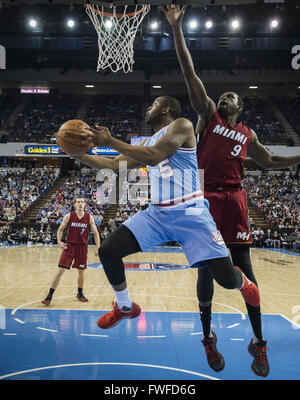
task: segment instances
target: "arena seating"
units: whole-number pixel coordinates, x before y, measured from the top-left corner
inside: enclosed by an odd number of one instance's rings
[[[50,143],[53,135],[64,121],[76,118],[81,106],[86,100],[85,95],[63,95],[22,95],[28,96],[28,101],[25,107],[16,118],[12,126],[8,127],[7,122],[9,116],[21,99],[21,95],[13,96],[0,96],[0,128],[9,132],[9,141]],[[128,134],[140,134],[144,117],[143,113],[146,106],[142,98],[131,96],[111,96],[91,95],[88,105],[82,118],[93,127],[97,124],[108,127],[111,131],[112,135],[124,141],[128,141]],[[289,140],[270,108],[267,101],[258,97],[244,97],[245,108],[239,119],[256,131],[261,142],[265,144],[288,144]],[[299,96],[294,98],[283,98],[271,99],[279,106],[294,128],[299,130],[300,122],[298,110],[300,103]],[[190,119],[196,125],[197,116],[189,104],[188,97],[178,97],[181,103],[183,111],[182,115]]]
[[[267,229],[264,230],[252,224],[252,232],[254,239],[253,246],[264,247],[276,246],[277,242],[274,242],[274,235],[276,231],[279,237],[279,244],[287,248],[300,251],[300,238],[299,234],[300,222],[300,210],[299,206],[300,202],[300,187],[299,178],[293,174],[283,173],[280,175],[275,175],[265,174],[259,177],[253,176],[246,176],[243,181],[243,186],[247,193],[248,203],[256,208],[269,225],[269,230],[272,237],[268,243]]]
[[[0,172],[0,222],[3,223],[20,221],[22,217],[25,213],[27,208],[41,196],[42,196],[49,187],[54,183],[58,176],[51,168],[44,168],[42,174],[40,169],[32,169],[28,170],[18,169],[8,169],[7,170],[3,169]]]
[[[284,115],[285,117],[292,126],[295,129],[299,136],[300,136],[300,117],[299,113],[300,107],[300,95],[298,94],[297,96],[289,97],[272,98],[272,99],[276,104]]]

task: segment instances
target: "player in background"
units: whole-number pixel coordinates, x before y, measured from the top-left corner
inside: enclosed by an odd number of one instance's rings
[[[243,108],[243,100],[239,95],[233,92],[226,92],[221,95],[217,104],[208,96],[201,80],[196,74],[192,58],[186,45],[182,30],[182,21],[188,3],[181,8],[177,4],[161,8],[172,28],[177,55],[187,86],[191,104],[198,116],[196,132],[203,134],[198,147],[198,168],[204,170],[204,184],[205,188],[204,197],[209,201],[211,213],[230,251],[233,264],[239,267],[251,281],[257,283],[251,263],[249,246],[252,241],[250,230],[248,224],[248,214],[246,194],[241,188],[241,178],[243,171],[243,163],[247,154],[259,165],[267,169],[272,168],[285,168],[300,163],[300,156],[286,157],[271,155],[264,146],[260,143],[256,134],[253,130],[237,120]],[[217,337],[211,329],[211,312],[213,293],[213,276],[207,268],[198,268],[197,293],[201,320],[203,328],[203,342],[210,367],[216,371],[222,370],[226,364],[222,355],[216,348]],[[255,358],[251,366],[254,373],[261,376],[267,376],[269,372],[269,366],[267,358],[267,346],[262,334],[261,315],[260,305],[254,306],[246,302],[249,317],[254,334],[247,351]]]
[[[228,289],[239,289],[246,300],[255,305],[259,304],[259,292],[255,284],[249,281],[239,269],[234,267],[222,238],[208,210],[201,188],[197,165],[195,133],[191,122],[184,118],[180,118],[181,108],[177,100],[167,96],[160,96],[148,109],[145,119],[147,123],[153,127],[155,133],[141,146],[133,146],[113,138],[107,128],[99,127],[97,130],[90,128],[91,134],[87,136],[87,140],[92,140],[94,146],[109,146],[121,153],[123,158],[131,160],[130,167],[135,168],[141,165],[148,165],[151,190],[151,202],[147,209],[139,212],[125,222],[103,241],[99,250],[99,256],[108,279],[115,293],[116,300],[113,304],[113,310],[101,316],[98,321],[98,327],[105,329],[111,328],[125,318],[135,318],[142,312],[139,306],[131,300],[127,286],[123,258],[129,255],[152,248],[156,245],[174,240],[178,241],[181,245],[190,265],[199,268],[206,265],[218,283]],[[82,162],[97,168],[117,168],[121,158],[110,160],[85,154],[79,158]]]
[[[85,199],[79,196],[75,198],[75,210],[65,215],[62,222],[57,231],[57,242],[59,247],[63,250],[58,263],[58,270],[55,275],[50,288],[48,295],[42,302],[43,304],[48,306],[51,302],[53,294],[66,270],[70,270],[71,266],[78,270],[78,292],[76,297],[79,301],[86,302],[89,300],[83,295],[84,275],[84,271],[86,268],[88,247],[89,229],[91,228],[94,236],[94,240],[96,245],[95,256],[98,256],[98,250],[100,246],[100,240],[99,235],[93,216],[86,212],[85,211]],[[68,230],[66,243],[62,241],[63,232],[67,226]]]

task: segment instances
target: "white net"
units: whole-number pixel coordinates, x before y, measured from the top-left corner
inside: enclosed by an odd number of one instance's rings
[[[87,5],[86,10],[97,32],[98,36],[99,55],[98,59],[97,72],[101,69],[110,68],[112,72],[116,72],[122,69],[124,73],[132,72],[134,61],[134,52],[133,47],[136,34],[139,26],[150,9],[150,5],[136,5],[134,11],[128,12],[128,6],[124,4],[124,10],[121,14],[117,13],[116,6],[112,6],[110,13],[105,12],[103,6],[93,5],[94,6]]]

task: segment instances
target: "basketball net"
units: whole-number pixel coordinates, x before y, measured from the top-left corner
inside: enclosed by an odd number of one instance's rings
[[[127,5],[124,5],[124,9],[123,13],[117,13],[116,6],[112,5],[112,12],[104,12],[104,7],[96,5],[85,5],[86,11],[90,18],[95,28],[98,35],[99,56],[98,59],[97,72],[101,69],[110,68],[112,72],[116,72],[122,69],[125,73],[132,72],[134,61],[134,52],[133,47],[136,34],[139,26],[150,9],[150,5],[136,5],[134,12],[127,12]]]

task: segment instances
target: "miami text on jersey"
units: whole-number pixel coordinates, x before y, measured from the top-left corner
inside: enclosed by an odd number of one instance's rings
[[[235,130],[232,130],[218,124],[217,124],[213,130],[213,132],[223,136],[234,140],[243,144],[245,144],[248,139],[249,138],[245,135]]]

